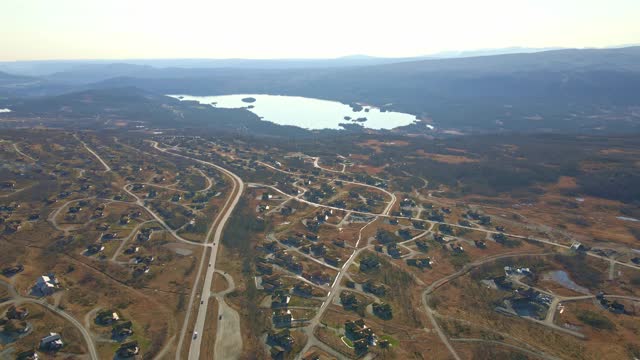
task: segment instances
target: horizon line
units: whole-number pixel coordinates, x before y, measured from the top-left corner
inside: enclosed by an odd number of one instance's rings
[[[459,53],[459,54],[488,51],[515,50],[522,50],[522,52],[517,52],[501,54],[475,55],[468,56],[473,57],[497,55],[522,54],[551,51],[564,50],[593,50],[620,49],[640,46],[640,42],[632,44],[624,44],[601,47],[536,47],[512,46],[497,48],[487,48],[456,50],[445,50],[427,54],[407,56],[379,56],[363,54],[350,54],[333,57],[283,57],[267,58],[235,57],[186,57],[182,58],[178,57],[151,57],[129,58],[59,58],[8,60],[0,60],[0,63],[41,62],[107,62],[111,61],[115,62],[138,61],[244,61],[307,61],[334,60],[367,59],[414,59],[427,58],[435,56],[440,56],[440,58],[447,58],[447,54],[451,54],[451,57],[458,57],[452,54]]]

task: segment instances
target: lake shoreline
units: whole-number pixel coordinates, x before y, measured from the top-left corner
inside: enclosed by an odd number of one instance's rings
[[[252,112],[262,119],[279,125],[300,127],[309,130],[346,130],[351,126],[343,126],[348,117],[350,123],[360,125],[363,129],[382,130],[389,130],[418,123],[419,119],[414,115],[386,110],[382,111],[379,107],[357,104],[363,107],[354,109],[353,104],[345,104],[334,101],[296,96],[260,94],[241,94],[210,96],[194,96],[186,94],[166,95],[181,101],[193,101],[218,108],[241,108]]]

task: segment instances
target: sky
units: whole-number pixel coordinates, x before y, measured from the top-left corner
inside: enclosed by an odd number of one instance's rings
[[[387,57],[417,56],[452,50],[474,50],[517,46],[538,48],[555,47],[603,47],[640,43],[640,0],[391,0],[387,1],[371,0],[235,0],[231,1],[213,0],[1,0],[0,5],[0,61],[60,59],[243,58],[327,58],[358,54]]]

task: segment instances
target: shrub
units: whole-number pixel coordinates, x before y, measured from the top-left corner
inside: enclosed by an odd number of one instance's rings
[[[595,312],[590,311],[586,310],[588,311],[583,311],[577,314],[577,318],[584,323],[594,328],[602,330],[614,330],[615,326],[608,318]]]

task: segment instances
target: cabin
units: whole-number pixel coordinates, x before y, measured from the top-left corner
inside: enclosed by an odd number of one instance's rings
[[[282,347],[283,349],[290,350],[294,343],[294,339],[291,335],[289,329],[285,329],[280,331],[269,331],[267,338],[267,342],[269,345]]]
[[[373,303],[372,308],[374,314],[382,319],[383,319],[387,320],[392,318],[392,310],[391,306],[387,303]]]
[[[134,334],[132,322],[130,321],[126,321],[118,323],[117,323],[112,326],[112,336],[115,338],[123,338],[128,337]]]
[[[337,267],[341,261],[341,258],[337,256],[325,255],[324,257],[324,261],[328,264],[332,266],[336,266]]]
[[[28,351],[21,352],[16,355],[16,360],[39,360],[40,358],[38,354],[35,350],[26,350]]]
[[[343,291],[340,295],[340,300],[345,310],[349,310],[356,309],[360,303],[354,293],[347,291]]]
[[[386,288],[383,284],[379,283],[369,280],[363,284],[363,291],[368,292],[378,296],[384,296],[386,292]]]
[[[100,244],[91,244],[87,246],[86,254],[88,255],[92,255],[101,252],[105,249],[104,245]]]
[[[137,253],[139,251],[139,247],[135,246],[136,245],[132,245],[130,246],[124,250],[124,253],[129,255],[132,254]]]
[[[29,314],[29,313],[28,309],[20,307],[16,307],[15,305],[11,305],[8,309],[6,313],[6,315],[7,319],[12,320],[24,320]]]
[[[61,336],[57,333],[51,332],[49,335],[42,338],[39,345],[40,349],[47,351],[55,351],[60,349],[64,346],[64,342],[62,340]]]
[[[46,296],[51,295],[59,288],[59,282],[52,273],[48,275],[43,275],[38,278],[34,287],[34,291],[42,296]]]
[[[431,268],[432,264],[432,262],[430,258],[415,258],[413,259],[407,259],[407,265],[412,266],[414,266],[422,269],[427,268]]]
[[[114,233],[107,233],[102,235],[101,239],[104,241],[112,240],[116,238],[117,238],[118,234],[117,232],[112,232]]]
[[[310,280],[318,284],[325,284],[330,282],[332,278],[328,274],[321,271],[316,271],[310,275]]]
[[[99,312],[98,313],[95,320],[98,324],[106,325],[114,323],[120,320],[120,317],[118,313],[112,310],[106,309],[108,310],[103,310]]]
[[[345,334],[349,339],[353,341],[354,346],[356,353],[361,354],[368,351],[368,345],[374,345],[376,341],[376,336],[372,328],[367,327],[363,319],[359,319],[354,321],[348,320],[345,323]]]
[[[275,309],[282,308],[286,308],[291,298],[292,297],[285,294],[280,290],[279,292],[280,292],[281,293],[272,295],[271,300],[272,298],[271,307],[271,308]]]
[[[360,270],[364,272],[372,270],[377,268],[380,266],[380,262],[377,256],[367,256],[360,261]]]
[[[394,258],[399,258],[401,257],[401,253],[399,249],[398,248],[397,244],[393,243],[387,245],[387,252],[389,255],[390,256]]]
[[[422,240],[416,240],[415,243],[419,250],[425,252],[427,252],[429,249],[428,243],[426,241]]]
[[[272,319],[274,326],[278,328],[290,327],[293,320],[292,314],[291,314],[290,310],[277,310],[273,312]]]
[[[0,189],[3,190],[14,190],[15,188],[15,184],[17,184],[13,181],[4,181],[0,183]]]
[[[266,264],[260,263],[256,263],[256,269],[259,273],[268,275],[273,274],[273,266]]]
[[[117,356],[123,358],[128,358],[133,357],[139,354],[140,349],[137,341],[132,341],[121,344],[121,345],[116,352]]]
[[[587,249],[584,245],[577,241],[574,241],[571,246],[570,249],[573,251],[577,252],[586,251]]]
[[[17,264],[17,265],[4,268],[2,271],[2,274],[7,277],[10,277],[15,275],[23,271],[24,271],[24,266],[21,264]]]
[[[486,247],[486,243],[484,241],[480,240],[475,240],[474,242],[476,247],[481,249],[485,249]]]
[[[312,296],[313,291],[312,286],[308,284],[303,282],[298,282],[300,283],[295,284],[293,289],[294,293],[300,296],[304,297],[308,297]]]

